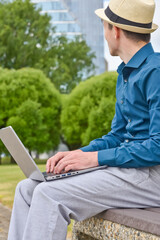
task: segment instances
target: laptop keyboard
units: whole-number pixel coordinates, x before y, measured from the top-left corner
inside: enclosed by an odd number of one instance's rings
[[[42,175],[43,173],[44,177],[52,176],[55,175],[52,171],[52,173],[43,172]]]

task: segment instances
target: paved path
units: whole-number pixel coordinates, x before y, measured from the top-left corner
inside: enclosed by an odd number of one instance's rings
[[[4,206],[0,203],[0,240],[7,240],[8,231],[10,219],[11,214],[11,210],[8,208]],[[68,237],[67,240],[71,240],[72,239]]]
[[[8,230],[10,220],[11,210],[9,208],[5,207],[0,203],[0,240],[7,240]]]

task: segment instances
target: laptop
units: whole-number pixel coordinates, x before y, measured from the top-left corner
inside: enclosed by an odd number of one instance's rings
[[[50,181],[68,177],[71,177],[76,175],[85,173],[97,170],[106,168],[108,166],[100,166],[86,169],[82,170],[70,171],[66,173],[57,174],[44,172],[41,172],[35,162],[30,155],[17,135],[11,126],[8,127],[0,129],[0,138],[7,149],[12,156],[23,172],[26,177],[34,180],[41,181]]]

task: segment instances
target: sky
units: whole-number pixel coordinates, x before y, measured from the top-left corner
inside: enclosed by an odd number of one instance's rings
[[[151,42],[155,51],[158,52],[160,52],[160,0],[155,0],[156,6],[155,14],[154,17],[154,21],[152,21],[158,25],[159,25],[159,29],[155,31],[155,32],[151,34]],[[108,69],[109,71],[113,71],[117,70],[118,65],[122,62],[120,58],[118,57],[114,57],[110,56],[110,55],[106,41],[104,39],[105,43],[105,57],[108,63]],[[106,5],[109,1],[104,0],[104,5],[106,8]]]

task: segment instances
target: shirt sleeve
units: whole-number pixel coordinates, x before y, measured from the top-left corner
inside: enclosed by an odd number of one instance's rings
[[[110,149],[103,150],[98,152],[98,159],[99,165],[104,165],[128,168],[145,167],[160,165],[160,69],[154,69],[148,77],[145,88],[146,100],[148,104],[149,110],[150,123],[149,128],[149,138],[141,143],[136,141],[129,144],[128,146],[124,145]]]
[[[125,132],[125,127],[127,123],[122,114],[119,106],[117,102],[116,101],[115,110],[115,115],[112,121],[111,130],[107,135],[102,136],[102,138],[94,139],[96,140],[91,141],[89,145],[81,148],[82,151],[87,152],[98,151],[106,149],[114,148],[120,145],[120,143],[124,141],[124,137],[123,136]]]

